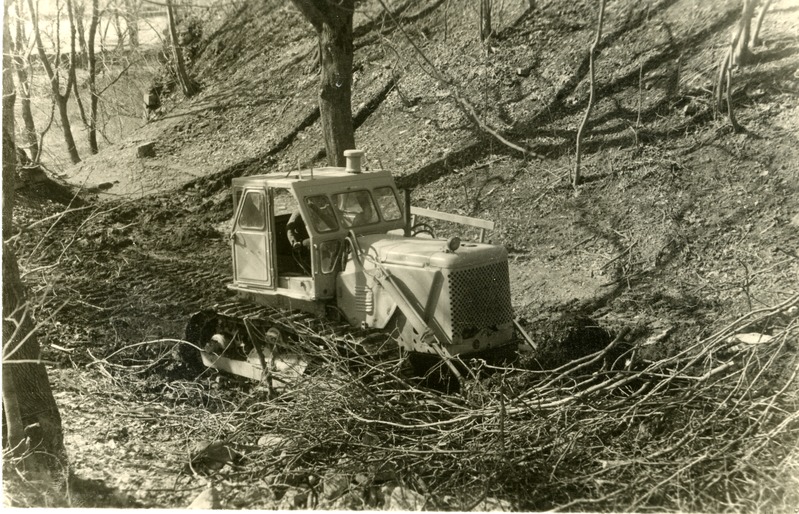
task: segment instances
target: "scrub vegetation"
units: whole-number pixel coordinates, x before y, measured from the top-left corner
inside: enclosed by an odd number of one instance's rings
[[[227,231],[233,211],[229,188],[232,177],[328,165],[319,105],[320,66],[317,30],[291,2],[242,0],[204,8],[171,1],[179,15],[191,13],[190,98],[167,72],[153,83],[163,93],[144,121],[101,144],[97,155],[82,151],[79,164],[55,168],[56,159],[44,162],[47,179],[17,182],[13,220],[3,243],[15,252],[62,425],[68,470],[60,481],[20,471],[20,457],[4,453],[4,500],[9,506],[186,507],[199,496],[207,507],[259,509],[737,512],[793,512],[799,501],[799,50],[799,7],[789,0],[771,1],[758,37],[742,60],[729,57],[744,6],[737,0],[570,1],[370,0],[354,3],[352,121],[365,169],[390,169],[421,207],[492,220],[497,224],[488,239],[509,249],[513,311],[531,339],[511,365],[473,361],[457,387],[411,378],[399,355],[354,355],[325,343],[320,324],[297,319],[298,346],[309,365],[301,383],[276,395],[264,385],[211,371],[193,372],[181,363],[185,325],[193,312],[230,300],[231,260]],[[453,224],[430,222],[437,236],[476,239],[478,235]],[[580,133],[580,180],[574,181],[578,129]],[[719,66],[724,66],[724,101],[719,108]],[[136,157],[140,146],[150,144],[151,157]]]

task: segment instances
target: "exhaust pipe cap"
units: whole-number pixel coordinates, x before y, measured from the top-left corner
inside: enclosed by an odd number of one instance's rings
[[[346,159],[346,167],[345,171],[348,173],[357,174],[361,173],[361,160],[365,152],[363,150],[352,149],[346,150],[343,153]]]

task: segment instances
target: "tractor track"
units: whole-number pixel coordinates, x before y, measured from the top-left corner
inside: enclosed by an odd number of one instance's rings
[[[375,355],[379,353],[384,353],[387,349],[391,352],[396,351],[396,344],[389,344],[384,332],[374,329],[354,327],[344,321],[335,321],[315,316],[309,313],[296,311],[288,312],[265,306],[242,303],[236,300],[231,300],[218,305],[214,309],[217,316],[244,323],[258,323],[265,327],[275,327],[287,333],[319,343],[332,344],[340,349],[353,350],[363,355],[364,351],[372,349],[367,354]]]

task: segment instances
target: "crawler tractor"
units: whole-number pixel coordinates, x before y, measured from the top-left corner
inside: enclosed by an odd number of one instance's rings
[[[389,171],[361,172],[362,150],[347,150],[347,168],[333,167],[234,178],[232,185],[234,216],[230,237],[233,265],[233,282],[227,286],[236,292],[236,300],[194,315],[187,328],[187,340],[203,349],[200,353],[204,365],[254,379],[302,372],[306,364],[283,351],[285,338],[297,337],[298,328],[315,319],[329,319],[327,337],[352,340],[377,331],[391,335],[397,346],[413,358],[446,360],[515,346],[517,329],[511,305],[507,253],[504,247],[483,243],[485,230],[494,227],[491,222],[411,207],[408,191],[401,196]],[[417,214],[471,225],[481,230],[478,242],[461,242],[459,238],[435,239],[428,225],[413,223]]]

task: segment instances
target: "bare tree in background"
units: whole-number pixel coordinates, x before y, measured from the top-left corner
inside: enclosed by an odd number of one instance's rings
[[[117,45],[116,49],[119,51],[124,49],[126,31],[122,27],[121,22],[122,18],[120,14],[119,0],[112,0],[107,4],[106,10],[111,16],[110,24],[112,20],[116,32],[117,40]]]
[[[344,150],[355,148],[354,131],[352,120],[351,94],[352,90],[353,38],[353,26],[354,0],[291,0],[312,25],[318,34],[321,71],[319,99],[322,129],[325,140],[328,163],[333,166],[342,166],[346,163],[343,154]]]
[[[752,54],[749,48],[760,43],[759,35],[764,17],[772,1],[767,0],[762,7],[756,23],[754,34],[750,34],[751,22],[758,0],[743,0],[741,17],[735,29],[728,49],[722,58],[718,66],[719,70],[716,85],[716,104],[718,111],[722,111],[726,105],[728,115],[733,129],[737,132],[743,130],[735,118],[732,102],[732,68],[741,66],[752,60]]]
[[[72,45],[72,51],[70,55],[71,60],[68,71],[71,76],[71,82],[73,89],[75,101],[79,109],[80,116],[84,126],[88,126],[88,122],[85,109],[80,95],[80,91],[76,73],[77,68],[79,63],[84,61],[84,56],[79,57],[74,50],[74,42]],[[67,5],[70,9],[69,16],[70,30],[73,39],[78,39],[78,25],[76,21],[78,16],[77,9],[75,5],[75,0],[72,0],[72,5]]]
[[[55,66],[51,64],[45,50],[42,40],[38,13],[33,0],[28,0],[35,42],[39,56],[50,82],[53,99],[57,106],[61,123],[64,140],[72,163],[81,162],[77,151],[68,114],[67,108],[75,77],[74,69],[76,65],[76,37],[73,16],[72,0],[67,0],[67,9],[70,20],[70,50],[68,62],[67,83],[63,94],[61,90],[61,63],[60,36],[58,32],[58,17],[56,21],[56,45],[54,58]]]
[[[175,61],[175,73],[184,96],[190,97],[197,93],[198,89],[196,84],[189,75],[186,69],[185,60],[180,47],[177,29],[177,23],[172,0],[166,0],[166,6],[171,44]]]
[[[84,67],[87,65],[87,45],[84,22],[85,16],[85,0],[73,0],[74,16],[78,44],[80,49],[78,61],[78,67]]]
[[[7,431],[7,445],[3,454],[20,458],[24,469],[58,472],[66,469],[66,459],[60,415],[52,393],[44,364],[40,362],[40,351],[30,307],[20,275],[14,249],[4,243],[11,233],[15,182],[17,162],[14,141],[14,114],[15,90],[12,75],[12,63],[9,53],[4,53],[3,58],[2,170],[3,178],[2,234],[4,239],[2,257],[2,300],[3,322],[2,386],[3,414]],[[8,3],[4,1],[4,47],[10,48],[7,11]]]
[[[30,159],[37,163],[39,156],[39,147],[36,129],[31,107],[31,82],[32,70],[28,37],[25,31],[22,15],[24,6],[22,0],[17,0],[15,4],[16,15],[14,20],[15,30],[13,44],[4,45],[7,53],[13,51],[13,65],[17,78],[17,88],[19,92],[21,116],[25,127],[25,137]],[[3,26],[4,34],[4,41],[10,41],[10,18]],[[9,9],[11,0],[5,0],[3,8]],[[9,32],[7,37],[5,31]]]
[[[88,139],[91,153],[94,154],[98,153],[97,132],[98,108],[99,98],[96,80],[97,76],[97,65],[95,51],[95,41],[100,15],[98,4],[98,0],[91,0],[91,14],[88,37],[88,83],[90,98],[90,107],[88,125]]]
[[[762,23],[766,13],[768,10],[773,0],[767,0],[763,5],[758,16],[756,23],[754,32],[751,39],[751,46],[759,46],[763,43],[760,37],[760,32],[762,27]]]
[[[743,0],[742,14],[733,41],[733,51],[732,66],[740,66],[749,63],[752,59],[753,55],[750,48],[762,44],[759,35],[764,17],[770,6],[772,0],[767,0],[762,6],[758,17],[756,23],[754,32],[751,32],[751,22],[759,0]]]
[[[595,90],[595,55],[601,39],[605,5],[607,0],[599,0],[599,13],[595,38],[591,46],[589,53],[590,83],[590,91],[588,103],[584,116],[577,133],[576,140],[576,155],[575,166],[572,185],[576,188],[581,183],[581,141],[583,132],[588,121],[594,104]]]
[[[141,5],[141,0],[124,0],[124,7],[123,15],[126,25],[126,30],[131,49],[136,49],[139,45],[139,33],[138,29],[139,13]]]
[[[492,0],[480,0],[480,41],[486,41],[491,36],[492,30],[492,22],[491,18],[492,14]]]
[[[751,20],[754,14],[754,11],[757,4],[757,0],[743,0],[743,5],[741,17],[738,26],[737,33],[734,37],[733,44],[732,65],[739,65],[751,60],[752,55],[749,47]]]

